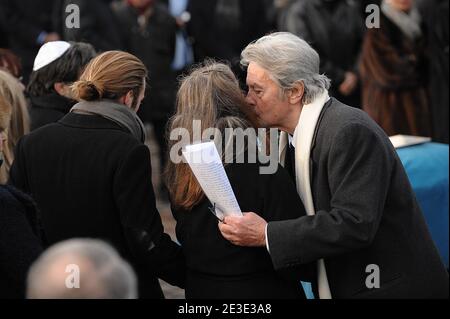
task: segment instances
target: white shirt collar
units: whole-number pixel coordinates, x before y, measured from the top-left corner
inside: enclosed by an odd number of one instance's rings
[[[288,135],[289,144],[294,145],[293,143],[294,139],[293,135],[289,134]],[[294,133],[295,135],[295,130]]]

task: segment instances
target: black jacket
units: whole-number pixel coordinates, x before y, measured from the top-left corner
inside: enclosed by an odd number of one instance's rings
[[[276,268],[281,268],[306,263],[324,258],[333,298],[448,298],[448,275],[431,237],[402,164],[387,136],[364,112],[345,105],[332,98],[325,106],[320,118],[311,153],[311,185],[316,215],[311,217],[302,217],[295,220],[268,223],[268,239],[272,259]],[[371,290],[366,287],[366,267],[372,264],[379,265],[381,288]]]
[[[31,73],[34,60],[40,46],[37,41],[41,32],[54,32],[56,28],[54,22],[55,4],[55,0],[44,0],[40,1],[26,0],[2,0],[0,3],[1,18],[5,20],[0,22],[8,38],[8,45],[21,59],[23,69],[23,73],[27,80],[30,73]]]
[[[55,93],[47,95],[38,97],[30,97],[31,106],[29,110],[31,125],[31,129],[32,131],[45,125],[57,122],[59,120],[67,114],[76,102]]]
[[[351,105],[360,105],[360,96],[358,87],[350,96],[345,97],[340,94],[338,89],[344,80],[346,72],[351,72],[358,73],[357,66],[365,28],[358,1],[349,0],[337,1],[309,0],[295,2],[286,17],[286,25],[282,27],[297,35],[312,45],[313,48],[319,53],[321,62],[320,72],[326,74],[332,81],[332,95],[343,101]]]
[[[239,59],[241,51],[251,42],[261,37],[270,30],[270,26],[267,20],[264,4],[259,0],[239,0],[240,17],[238,23],[238,30],[233,29],[222,20],[222,18],[216,15],[216,10],[219,0],[190,0],[188,10],[191,14],[192,18],[188,26],[188,31],[195,41],[194,44],[195,57],[197,61],[202,61],[208,57],[223,60],[233,61]]]
[[[5,298],[25,298],[26,279],[29,268],[42,252],[42,232],[39,226],[38,216],[36,208],[31,198],[10,186],[0,186],[0,299]]]
[[[69,14],[65,12],[65,8],[70,4],[74,4],[78,6],[80,11],[80,28],[69,28],[63,23],[62,28],[62,36],[66,41],[83,42],[89,43],[93,45],[97,51],[122,50],[123,48],[123,43],[120,33],[121,31],[110,6],[112,0],[98,0],[94,1],[86,0],[62,0],[63,4],[60,8],[63,22]]]
[[[176,75],[171,66],[175,55],[176,35],[177,28],[176,21],[162,4],[156,3],[153,8],[153,14],[149,17],[145,27],[141,27],[138,22],[138,11],[125,2],[117,2],[113,6],[120,28],[123,32],[124,45],[126,50],[141,59],[147,68],[149,73],[149,79],[150,83],[146,97],[139,111],[140,117],[146,122],[151,122],[152,120],[167,119],[172,115],[174,109],[176,90]]]
[[[16,151],[15,161],[11,170],[11,182],[19,188],[31,194],[36,201],[41,211],[44,230],[50,244],[71,238],[99,238],[111,243],[134,267],[137,273],[140,287],[140,297],[158,298],[163,296],[156,275],[172,284],[182,286],[184,282],[184,259],[180,247],[172,241],[164,232],[159,213],[155,205],[155,199],[151,179],[151,168],[149,149],[116,124],[102,117],[69,113],[57,123],[48,125],[33,132],[19,141]]]
[[[427,35],[428,72],[430,96],[430,109],[432,120],[433,139],[438,142],[449,144],[449,92],[448,88],[449,84],[449,1],[443,0],[422,0],[420,3],[421,13],[426,27]]]
[[[9,41],[7,36],[6,29],[5,25],[4,25],[6,20],[5,13],[2,7],[0,5],[0,48],[9,48],[9,44],[8,43]]]
[[[218,229],[218,221],[208,208],[213,205],[206,198],[190,211],[172,209],[177,222],[176,230],[178,239],[182,245],[186,257],[188,272],[186,284],[186,298],[226,298],[268,298],[272,299],[285,298],[305,298],[303,291],[300,284],[300,279],[307,278],[308,274],[304,269],[296,269],[295,274],[279,273],[275,272],[269,254],[265,248],[252,248],[235,246],[223,238]],[[268,221],[283,220],[296,218],[305,214],[303,206],[299,197],[296,192],[295,186],[287,172],[281,166],[275,174],[264,175],[259,172],[260,164],[229,164],[225,169],[236,197],[242,211],[256,211]]]

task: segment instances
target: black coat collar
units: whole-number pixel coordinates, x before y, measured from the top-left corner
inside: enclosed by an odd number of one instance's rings
[[[319,116],[315,129],[311,145],[311,155],[316,145],[317,138],[318,132],[322,123],[324,116],[327,111],[332,105],[336,100],[332,97],[330,97],[330,98],[325,104]]]
[[[76,102],[75,100],[72,100],[55,93],[37,97],[33,96],[30,96],[30,99],[32,107],[35,108],[50,109],[58,111],[67,114]]]

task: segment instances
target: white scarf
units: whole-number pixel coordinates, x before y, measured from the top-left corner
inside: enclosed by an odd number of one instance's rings
[[[315,215],[315,211],[310,182],[310,166],[311,146],[319,117],[324,106],[330,97],[327,90],[312,103],[303,106],[298,124],[295,130],[293,140],[295,151],[295,166],[297,191],[304,205],[308,216]],[[327,277],[324,260],[322,259],[317,262],[318,272],[318,287],[320,299],[330,299],[332,298]],[[280,138],[280,148],[279,150],[280,162],[284,167],[288,140],[288,133],[282,132]]]
[[[421,22],[421,17],[419,12],[416,7],[411,8],[411,10],[407,13],[396,9],[392,7],[389,0],[383,0],[381,7],[382,12],[386,15],[386,17],[394,23],[406,36],[412,40],[422,37]]]

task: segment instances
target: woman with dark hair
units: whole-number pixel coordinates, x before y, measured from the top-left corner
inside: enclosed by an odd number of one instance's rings
[[[33,195],[42,214],[43,225],[49,244],[76,237],[102,239],[112,244],[135,268],[139,282],[139,295],[143,298],[163,298],[157,276],[172,284],[182,286],[184,282],[184,259],[180,247],[165,234],[159,213],[157,209],[151,179],[150,151],[144,144],[145,134],[142,123],[136,114],[144,97],[147,70],[139,59],[128,53],[117,51],[108,51],[95,58],[90,62],[77,82],[72,86],[74,97],[79,101],[66,116],[56,123],[50,124],[24,137],[16,147],[16,158],[10,173],[12,184],[24,191]]]
[[[0,185],[0,299],[7,298],[25,298],[25,285],[28,269],[42,251],[41,242],[41,232],[39,226],[36,208],[31,198],[10,186]],[[0,167],[5,164],[3,153],[6,149],[8,136],[7,131],[9,126],[12,109],[11,105],[0,95]]]
[[[187,164],[169,161],[167,168],[167,185],[170,192],[173,213],[177,223],[176,229],[177,237],[183,248],[187,263],[186,298],[190,299],[221,298],[305,298],[299,278],[282,275],[274,270],[269,253],[265,248],[244,248],[232,245],[220,235],[217,218],[210,211],[211,204],[206,197],[195,177]],[[196,69],[182,81],[177,98],[177,112],[171,120],[171,130],[185,129],[194,139],[194,120],[200,120],[202,130],[217,129],[214,140],[222,140],[219,135],[224,136],[223,143],[217,143],[225,146],[222,154],[233,155],[233,163],[225,165],[225,169],[242,211],[258,209],[264,217],[270,220],[281,220],[299,217],[305,211],[289,174],[280,165],[274,174],[260,174],[261,163],[250,160],[257,150],[249,146],[257,144],[256,137],[249,137],[245,148],[234,147],[233,138],[226,139],[225,129],[247,130],[252,129],[249,122],[241,111],[247,107],[237,80],[229,67],[223,64],[209,63],[205,66]],[[243,152],[244,163],[238,164],[237,157]],[[170,140],[170,149],[181,142]],[[303,268],[298,273],[306,277],[306,273]]]
[[[27,87],[27,93],[31,101],[30,114],[32,131],[47,124],[56,122],[69,112],[71,108],[76,102],[69,86],[78,79],[84,68],[96,54],[95,50],[90,44],[84,43],[72,43],[60,41],[56,41],[44,45],[40,50],[35,60],[34,70],[31,74],[29,83]]]

